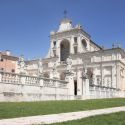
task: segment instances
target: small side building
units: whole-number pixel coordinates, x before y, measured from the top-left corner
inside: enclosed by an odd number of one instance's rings
[[[9,72],[16,73],[17,71],[18,66],[18,62],[19,58],[13,55],[11,55],[10,51],[6,51],[4,52],[0,52],[0,70],[5,72]]]

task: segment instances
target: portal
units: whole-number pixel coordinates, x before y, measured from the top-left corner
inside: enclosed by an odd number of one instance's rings
[[[77,95],[77,80],[74,80],[74,95]]]

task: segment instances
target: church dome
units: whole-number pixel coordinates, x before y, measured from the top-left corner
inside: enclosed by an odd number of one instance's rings
[[[72,29],[72,24],[71,20],[67,19],[69,18],[65,18],[63,19],[62,19],[59,26],[59,30],[58,31],[60,32]]]

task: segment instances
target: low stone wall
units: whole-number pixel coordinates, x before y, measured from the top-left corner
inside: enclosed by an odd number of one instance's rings
[[[121,97],[125,97],[124,93],[125,95],[125,93],[117,89],[109,87],[99,86],[90,86],[89,89],[89,97],[90,99],[105,98],[112,98]]]
[[[107,87],[94,85],[87,87],[85,93],[84,91],[83,95],[69,95],[67,85],[68,83],[65,81],[60,80],[56,79],[50,79],[42,77],[36,77],[24,75],[10,73],[4,72],[0,72],[0,101],[3,102],[11,101],[15,102],[22,101],[34,101],[53,100],[72,100],[89,99],[108,98],[125,97],[125,92],[114,88]]]
[[[3,73],[2,71],[0,78],[1,76],[0,87],[0,100],[1,102],[12,101],[16,102],[21,101],[33,101],[50,100],[67,100],[68,98],[68,94],[67,83],[64,81],[44,78],[34,77],[22,75],[7,73]]]
[[[48,87],[33,86],[18,84],[10,84],[0,83],[0,101],[4,102],[9,101],[15,101],[13,102],[22,101],[32,101],[49,100],[67,100],[68,98],[67,92],[68,92],[66,88],[62,88]]]

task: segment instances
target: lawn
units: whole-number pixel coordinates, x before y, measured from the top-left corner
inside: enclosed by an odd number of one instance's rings
[[[116,99],[104,99],[88,100],[84,100],[66,101],[50,101],[32,102],[1,102],[0,105],[0,119],[9,118],[19,117],[30,116],[39,115],[48,114],[61,113],[66,112],[81,111],[85,110],[98,109],[110,107],[125,106],[125,98],[118,98]]]
[[[125,112],[117,112],[119,113],[115,113],[104,115],[95,116],[86,118],[83,119],[70,121],[61,123],[51,124],[52,125],[125,125]]]

